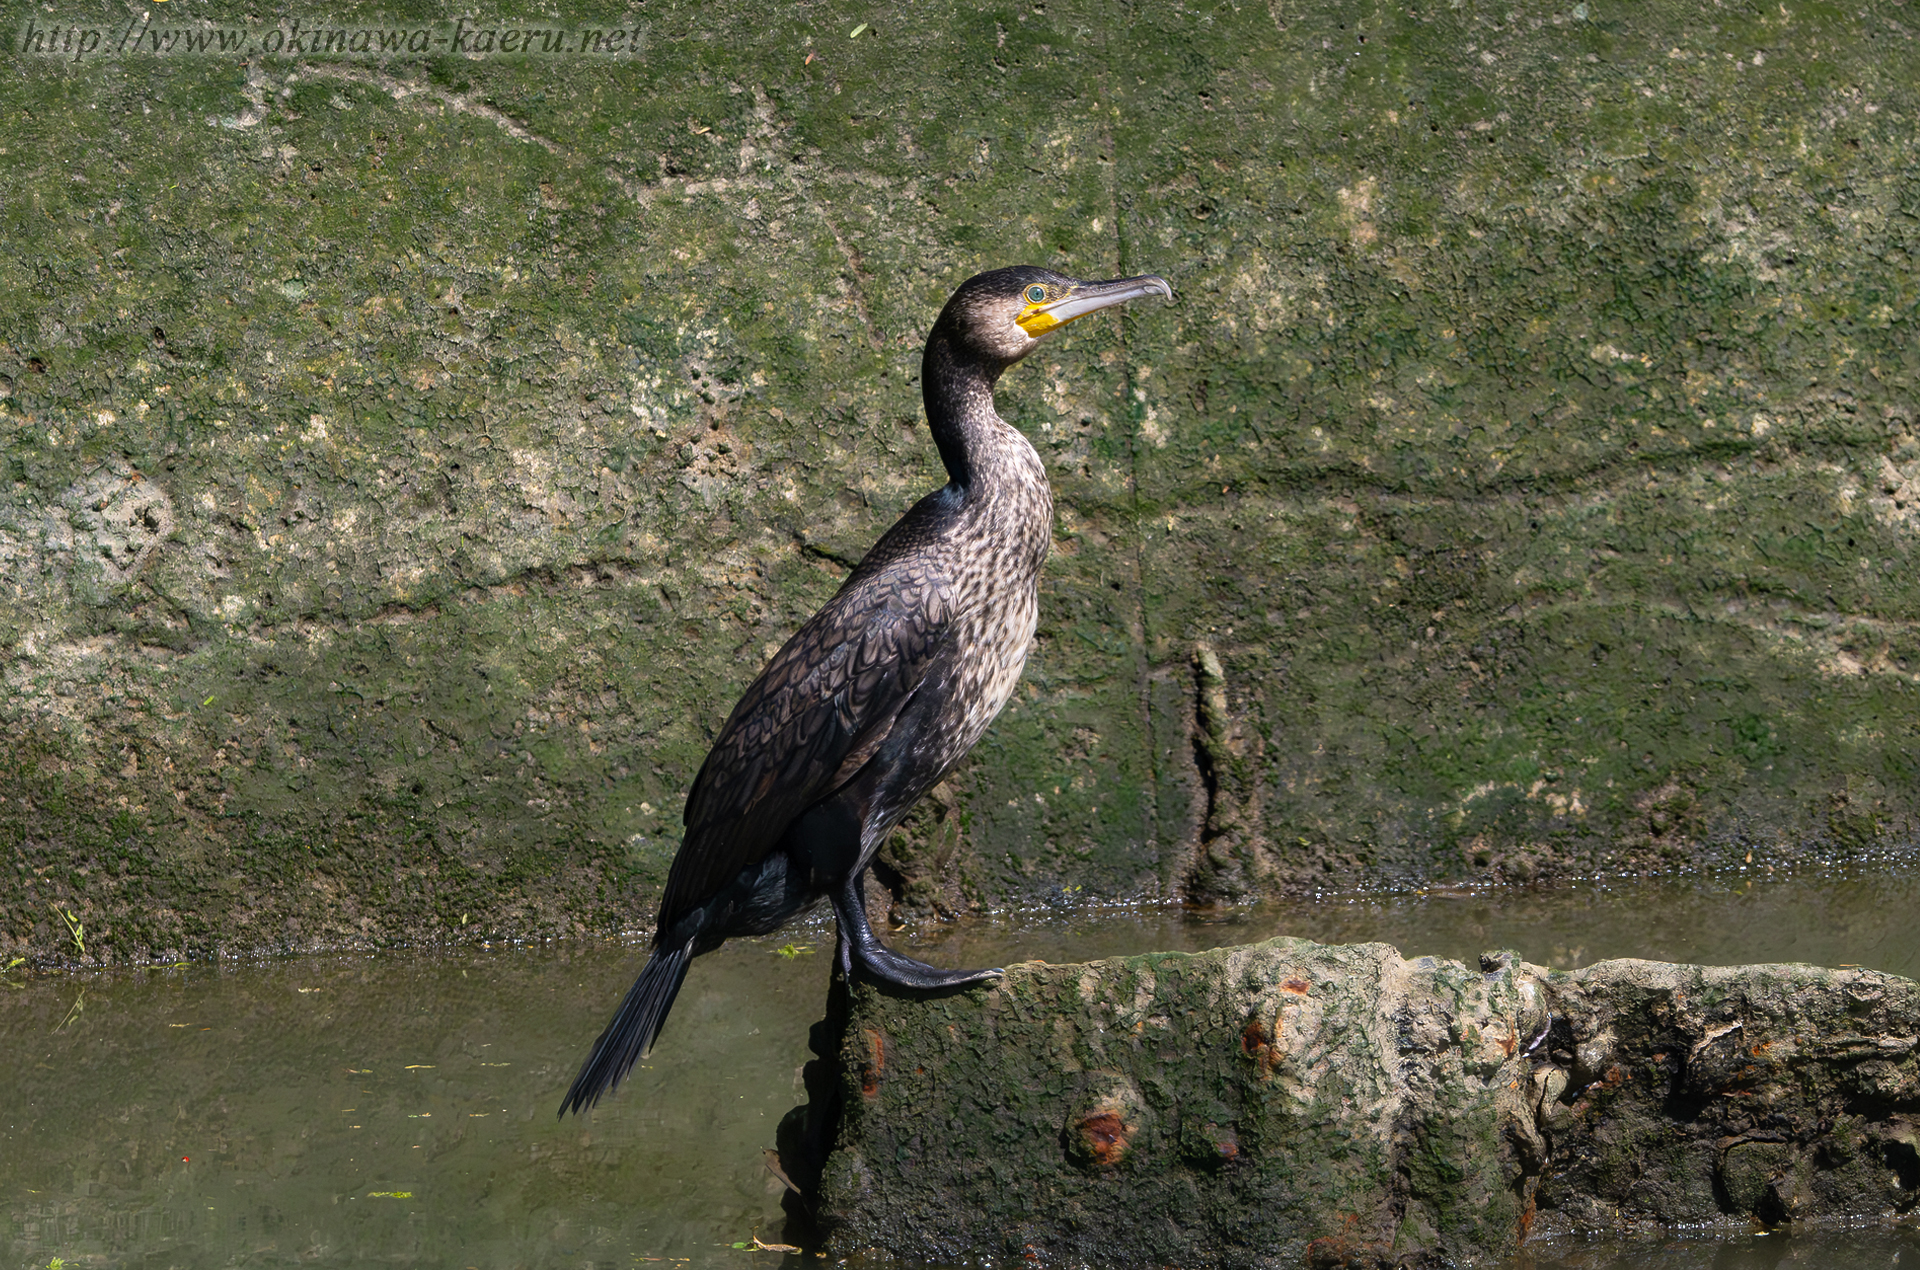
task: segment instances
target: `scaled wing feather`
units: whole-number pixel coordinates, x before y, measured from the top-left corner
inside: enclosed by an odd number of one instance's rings
[[[916,568],[916,578],[884,565],[870,574],[858,574],[788,641],[739,700],[695,781],[685,809],[686,842],[674,862],[662,903],[661,932],[730,882],[744,868],[765,859],[796,817],[849,780],[881,744],[951,633],[942,588]]]

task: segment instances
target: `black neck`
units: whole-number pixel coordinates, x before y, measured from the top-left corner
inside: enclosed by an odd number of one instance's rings
[[[993,387],[1005,365],[982,361],[949,336],[942,321],[930,335],[923,357],[922,375],[924,404],[932,436],[952,482],[963,489],[971,489],[984,473],[987,459],[996,442],[995,429],[998,420],[993,401]]]

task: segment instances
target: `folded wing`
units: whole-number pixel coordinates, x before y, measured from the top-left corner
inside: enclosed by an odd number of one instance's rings
[[[854,578],[788,641],[739,700],[694,782],[685,810],[686,838],[670,872],[658,928],[663,932],[734,879],[742,869],[765,859],[797,816],[841,788],[870,759],[952,639],[951,590],[924,565],[900,562]]]

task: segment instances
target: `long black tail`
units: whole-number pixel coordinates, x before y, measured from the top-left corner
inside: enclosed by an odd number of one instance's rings
[[[588,1109],[625,1077],[635,1062],[649,1052],[680,989],[694,952],[692,939],[677,948],[656,948],[611,1021],[596,1043],[561,1104],[559,1116]]]

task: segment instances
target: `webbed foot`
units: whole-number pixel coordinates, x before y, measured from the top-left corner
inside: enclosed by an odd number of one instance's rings
[[[839,928],[836,960],[842,973],[850,978],[856,966],[870,979],[908,989],[927,990],[959,986],[997,978],[1005,974],[1002,968],[963,970],[943,970],[885,947],[873,931],[865,909],[864,889],[857,874],[831,898]]]
[[[965,970],[943,970],[890,949],[875,939],[868,948],[856,951],[854,961],[868,977],[903,988],[923,990],[950,987],[979,982],[1001,977],[1005,971],[1000,968]]]

